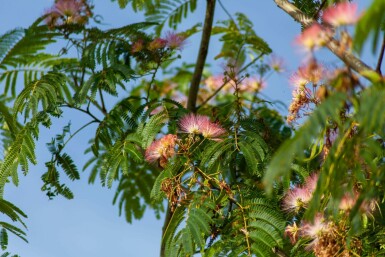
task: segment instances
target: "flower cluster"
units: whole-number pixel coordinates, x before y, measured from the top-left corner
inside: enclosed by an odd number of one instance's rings
[[[359,18],[357,11],[357,4],[347,2],[343,2],[329,7],[323,12],[322,19],[326,25],[335,28],[340,26],[349,25],[353,24],[357,22]],[[334,34],[333,30],[327,27],[324,27],[317,23],[315,23],[310,26],[304,30],[302,34],[296,38],[296,43],[300,45],[305,49],[309,51],[315,50],[325,45]],[[347,33],[341,31],[341,41],[351,41],[346,37]],[[346,43],[342,43],[340,47],[346,47]]]
[[[144,49],[146,49],[152,52],[163,49],[167,48],[171,50],[182,50],[186,43],[185,37],[183,35],[172,32],[168,31],[170,32],[167,32],[164,38],[162,38],[158,37],[147,43],[142,39],[138,39],[133,43],[131,47],[131,51],[132,53],[136,53],[141,51]]]
[[[66,25],[70,24],[85,25],[88,21],[92,14],[90,5],[88,4],[86,0],[57,0],[52,8],[46,11],[47,16],[46,21],[47,25],[51,27]]]
[[[341,256],[354,256],[350,253],[360,253],[362,244],[359,239],[353,238],[354,244],[349,246],[347,245],[346,238],[346,229],[344,223],[337,224],[325,218],[323,214],[317,213],[312,222],[306,221],[302,222],[301,226],[297,226],[296,222],[286,227],[285,232],[285,236],[289,237],[292,244],[295,244],[299,238],[306,238],[309,243],[306,248],[309,251],[313,251],[314,255],[318,257]]]
[[[189,114],[183,117],[182,117],[179,123],[179,128],[180,126],[182,132],[192,134],[201,134],[205,138],[216,141],[221,141],[220,137],[226,133],[226,130],[220,126],[220,124],[209,121],[211,120],[206,116],[193,114]],[[168,134],[155,141],[146,149],[145,154],[145,160],[150,163],[157,163],[164,168],[167,164],[170,158],[174,157],[176,154],[176,149],[182,145],[181,142],[176,135]]]
[[[218,137],[220,137],[226,133],[226,130],[219,125],[218,123],[214,123],[210,121],[210,119],[206,116],[193,114],[189,114],[185,116],[180,120],[179,125],[182,131],[183,132],[191,134],[202,134],[202,136],[208,139],[215,140],[217,141],[221,139]]]
[[[308,107],[310,103],[316,105],[320,103],[323,98],[324,93],[320,92],[325,88],[322,85],[330,76],[329,72],[323,65],[318,63],[313,57],[305,64],[299,67],[297,71],[290,77],[290,83],[294,86],[293,95],[293,99],[289,108],[289,115],[286,122],[290,123],[300,117],[299,112],[304,107]],[[311,84],[313,90],[309,89],[307,85]],[[314,89],[319,88],[316,90]]]

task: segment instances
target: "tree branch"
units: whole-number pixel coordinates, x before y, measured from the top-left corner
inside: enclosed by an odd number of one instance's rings
[[[196,110],[196,104],[199,87],[201,80],[202,74],[206,59],[208,50],[212,27],[215,7],[215,0],[206,0],[207,2],[206,8],[206,12],[200,47],[196,64],[190,87],[188,98],[187,107],[190,111],[195,112]]]
[[[331,37],[329,41],[326,43],[326,47],[332,52],[346,64],[354,70],[359,73],[369,70],[374,72],[374,70],[354,55],[350,53],[345,51],[341,51],[340,46],[339,48],[340,42],[332,37]],[[307,27],[318,22],[305,14],[294,5],[286,0],[273,0],[277,5],[280,8],[305,27]]]

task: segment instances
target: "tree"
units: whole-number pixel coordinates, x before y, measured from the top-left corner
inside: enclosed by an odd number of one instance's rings
[[[359,18],[356,5],[342,1],[297,1],[275,0],[276,5],[301,24],[304,32],[295,40],[308,54],[307,62],[291,77],[296,87],[286,122],[291,124],[305,115],[310,115],[294,134],[283,118],[259,93],[264,80],[270,72],[280,70],[279,61],[266,62],[266,58],[272,51],[267,43],[257,35],[247,17],[239,12],[214,26],[213,19],[216,0],[207,0],[203,26],[197,24],[181,33],[163,32],[166,25],[174,30],[196,7],[197,1],[118,1],[123,9],[130,3],[133,10],[144,12],[148,21],[104,31],[91,25],[90,20],[98,21],[88,1],[58,0],[50,10],[27,29],[15,29],[0,37],[0,81],[5,85],[0,107],[4,156],[0,168],[0,188],[3,193],[6,183],[18,184],[19,169],[28,174],[30,163],[36,164],[35,145],[41,126],[50,127],[53,117],[60,117],[64,109],[70,108],[86,114],[91,120],[72,133],[68,124],[47,144],[52,156],[46,161],[46,171],[42,177],[44,190],[51,199],[59,195],[69,199],[73,197],[70,186],[61,182],[59,176],[62,172],[71,180],[79,179],[79,169],[64,146],[79,132],[92,124],[97,124],[93,137],[85,151],[91,158],[83,167],[90,170],[89,182],[99,181],[106,186],[118,185],[114,201],[129,222],[141,218],[147,207],[166,212],[160,256],[191,256],[199,252],[204,256],[337,256],[377,256],[383,254],[383,187],[384,117],[382,112],[385,96],[381,68],[384,46],[381,47],[377,68],[372,69],[356,56],[370,38],[375,51],[384,21],[384,2],[376,0],[357,23],[355,38],[344,27],[356,23]],[[1,245],[6,250],[8,231],[25,239],[25,213],[8,201],[1,199],[0,210],[18,225],[2,222]],[[219,35],[224,44],[218,57],[227,62],[223,77],[211,77],[203,72],[211,35]],[[202,33],[197,62],[173,66],[186,39],[198,32]],[[342,66],[327,70],[320,62],[316,52],[321,46],[329,49],[343,62]],[[68,43],[59,57],[44,52],[48,45],[59,40]],[[16,85],[24,74],[24,87],[20,90]],[[75,50],[77,58],[71,57],[71,48]]]

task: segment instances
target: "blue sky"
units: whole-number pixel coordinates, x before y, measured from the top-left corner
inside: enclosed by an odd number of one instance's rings
[[[75,194],[75,199],[69,201],[59,197],[51,201],[40,190],[42,183],[39,176],[45,171],[44,163],[49,157],[45,144],[56,134],[55,130],[61,132],[61,127],[71,121],[72,125],[71,130],[74,131],[86,123],[87,116],[71,111],[66,111],[62,119],[56,120],[56,124],[50,131],[43,129],[36,150],[39,162],[37,166],[31,167],[29,174],[21,178],[19,188],[9,184],[5,190],[5,199],[14,203],[28,214],[26,222],[28,229],[28,244],[14,237],[10,238],[9,251],[25,257],[100,257],[111,256],[150,257],[159,255],[162,221],[156,219],[153,211],[148,210],[142,220],[128,224],[123,217],[118,217],[118,208],[112,205],[114,189],[103,188],[100,184],[87,185],[88,173],[84,172],[81,180],[68,184]],[[231,13],[243,12],[253,21],[257,34],[266,40],[275,53],[284,58],[289,71],[294,71],[304,56],[292,46],[294,38],[300,31],[300,26],[290,17],[276,6],[272,0],[222,0],[223,3]],[[34,21],[39,15],[43,14],[45,9],[51,6],[53,1],[45,0],[0,0],[0,34],[15,27],[26,27]],[[123,10],[119,9],[117,3],[105,1],[94,1],[96,7],[94,11],[104,17],[104,23],[101,27],[106,29],[136,22],[143,21],[144,17],[139,14],[135,14],[128,9]],[[283,75],[271,77],[268,81],[268,86],[264,91],[270,98],[282,100],[287,106],[290,102],[291,96],[291,89],[287,81],[289,72]],[[89,138],[86,130],[80,133],[68,146],[67,152],[73,156],[80,168],[89,157],[83,155],[84,147]],[[194,63],[197,50],[194,39],[182,53],[182,58]],[[213,63],[213,57],[218,53],[219,43],[214,41],[210,46],[208,61],[213,64],[214,70],[219,71],[220,63]],[[204,10],[203,1],[198,1],[201,3],[195,13],[189,17],[188,23],[192,24],[202,20]],[[218,4],[215,19],[226,19],[225,14]],[[365,0],[358,1],[361,8],[369,2]],[[327,60],[336,60],[326,52]],[[368,65],[374,66],[375,62],[372,58]]]

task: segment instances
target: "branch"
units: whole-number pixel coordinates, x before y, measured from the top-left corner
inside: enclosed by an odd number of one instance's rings
[[[362,72],[367,70],[374,71],[374,70],[354,55],[350,53],[345,51],[341,51],[340,46],[339,48],[340,42],[332,37],[331,37],[329,41],[326,43],[326,47],[332,52],[347,65],[357,72],[362,74]],[[286,0],[274,0],[278,7],[280,8],[305,27],[308,27],[313,24],[318,22],[305,14],[294,5]]]
[[[199,87],[201,80],[202,74],[206,59],[208,50],[212,27],[215,7],[215,0],[206,0],[207,2],[206,8],[206,12],[200,47],[196,64],[190,87],[188,98],[187,109],[193,112],[197,111],[196,110],[196,104]]]

